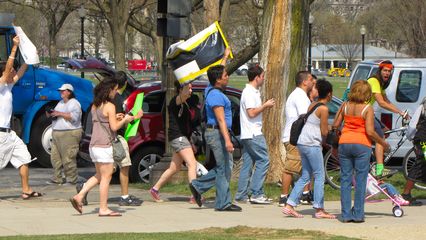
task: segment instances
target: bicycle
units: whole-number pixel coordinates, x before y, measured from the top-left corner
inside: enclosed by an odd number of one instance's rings
[[[324,156],[325,172],[325,177],[326,181],[332,188],[336,189],[340,189],[340,164],[338,158],[333,153],[332,147]],[[402,127],[394,129],[389,130],[384,132],[385,135],[396,133],[400,134],[401,137],[397,144],[395,148],[390,150],[388,153],[385,153],[384,164],[388,163],[391,158],[397,151],[408,139],[406,135],[408,128],[408,121],[402,118]],[[414,152],[414,147],[407,152],[404,158],[403,163],[403,171],[405,178],[408,173],[415,161],[415,156],[412,156]],[[376,162],[374,154],[374,147],[372,150],[373,153],[370,160],[371,168],[374,168]],[[426,189],[426,184],[416,183],[415,187],[419,189]]]

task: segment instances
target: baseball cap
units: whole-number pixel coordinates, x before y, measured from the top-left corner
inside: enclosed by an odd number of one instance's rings
[[[64,84],[58,89],[59,91],[64,90],[68,90],[73,92],[74,90],[73,86],[70,84]]]

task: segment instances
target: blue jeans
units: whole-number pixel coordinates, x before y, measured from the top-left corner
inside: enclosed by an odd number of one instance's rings
[[[322,147],[318,146],[307,146],[298,144],[297,146],[301,156],[302,169],[302,173],[300,178],[296,183],[286,203],[294,207],[298,204],[303,191],[305,185],[309,183],[311,179],[311,174],[314,178],[314,195],[313,208],[320,209],[324,208],[324,186],[325,176],[324,165],[324,161],[322,153]]]
[[[266,141],[263,135],[259,135],[254,137],[251,139],[242,139],[243,151],[242,155],[243,161],[242,166],[240,172],[238,184],[238,190],[235,197],[236,200],[243,200],[248,199],[248,195],[249,181],[250,183],[250,190],[252,197],[259,197],[264,195],[263,185],[269,166],[268,150],[267,149]],[[252,172],[253,165],[256,167],[252,175]]]
[[[232,169],[232,153],[227,152],[224,139],[218,129],[206,129],[205,136],[206,142],[210,148],[213,152],[216,162],[216,167],[210,170],[207,174],[200,177],[192,181],[192,184],[197,191],[201,194],[216,186],[216,190],[215,209],[223,209],[231,205],[231,197],[230,188],[229,188]]]
[[[339,153],[341,180],[341,197],[342,219],[343,221],[354,220],[359,221],[364,220],[364,208],[366,189],[366,183],[370,165],[371,148],[367,146],[359,144],[340,144],[338,149]],[[355,175],[355,187],[354,206],[352,211],[351,209],[351,192],[353,171]]]
[[[385,189],[390,196],[394,197],[395,195],[399,195],[399,193],[393,185],[389,183],[381,183],[379,186],[383,189]]]

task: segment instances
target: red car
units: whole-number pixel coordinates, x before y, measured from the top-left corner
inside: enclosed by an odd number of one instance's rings
[[[131,182],[149,182],[149,176],[151,171],[155,164],[159,162],[164,153],[165,145],[165,136],[163,115],[166,108],[165,99],[165,92],[161,88],[161,81],[151,81],[140,83],[135,82],[130,76],[128,79],[128,85],[124,93],[126,100],[125,102],[127,111],[133,107],[136,96],[139,92],[144,92],[144,99],[142,108],[144,113],[138,128],[138,133],[128,141],[132,163],[129,175]],[[233,131],[238,137],[240,132],[239,119],[239,107],[241,92],[239,89],[229,87],[225,92],[232,104],[233,118]],[[89,113],[85,121],[85,133],[81,141],[79,155],[86,160],[91,161],[88,149],[90,141],[92,128],[91,123],[91,117]],[[203,100],[203,93],[208,84],[208,80],[198,80],[192,83],[193,93],[199,97],[201,107]],[[234,151],[234,158],[239,160],[241,153],[238,145],[234,139],[234,144],[237,151]],[[109,68],[106,72],[100,68],[96,71],[105,75],[113,74]],[[208,163],[209,158],[205,159]],[[94,70],[92,66],[91,71]]]

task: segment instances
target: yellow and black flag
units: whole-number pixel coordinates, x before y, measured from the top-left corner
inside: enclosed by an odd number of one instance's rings
[[[170,46],[167,53],[167,59],[169,62],[178,81],[183,85],[192,81],[199,76],[207,71],[209,67],[220,64],[226,48],[228,47],[228,44],[218,22],[217,21],[197,34],[185,41],[181,41]],[[230,57],[233,57],[231,52]]]

